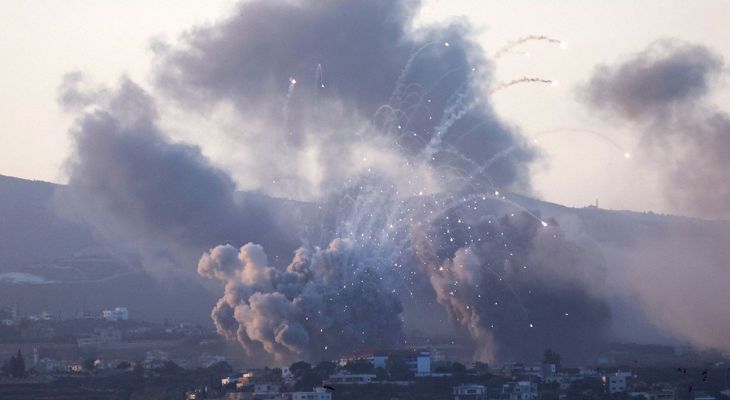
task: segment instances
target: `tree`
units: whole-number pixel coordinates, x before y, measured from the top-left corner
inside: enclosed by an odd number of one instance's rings
[[[396,380],[407,380],[413,377],[411,372],[410,372],[406,363],[402,358],[398,357],[388,357],[386,364],[386,369],[391,379]]]
[[[323,379],[326,379],[330,375],[335,373],[336,369],[336,363],[329,361],[320,361],[314,368],[315,373]]]
[[[220,361],[208,367],[207,369],[212,372],[216,374],[222,375],[223,374],[228,374],[232,372],[233,368],[228,362],[224,361]]]
[[[84,359],[83,363],[82,364],[83,369],[87,371],[93,371],[95,368],[95,358],[91,357]]]
[[[176,364],[175,362],[168,360],[169,361],[165,361],[160,369],[161,373],[170,375],[178,373],[184,370],[183,369],[183,368]]]
[[[116,367],[116,368],[121,370],[128,369],[132,366],[131,365],[128,361],[121,361]]]
[[[546,364],[553,364],[556,366],[556,370],[560,368],[561,359],[560,355],[556,352],[552,351],[551,349],[547,349],[544,353],[543,363]]]
[[[489,371],[489,366],[487,363],[481,362],[475,362],[474,364],[474,368],[478,374],[487,374]]]
[[[389,377],[386,369],[382,367],[379,367],[375,369],[375,371],[376,379],[379,381],[383,381],[388,380]]]
[[[25,363],[24,359],[20,350],[19,349],[15,356],[11,356],[10,360],[5,364],[4,368],[7,372],[8,375],[14,378],[22,378],[26,376],[26,372]]]
[[[452,370],[455,376],[461,376],[465,375],[466,371],[466,366],[463,364],[456,362],[455,361],[452,365]]]
[[[358,359],[356,360],[348,361],[344,368],[344,369],[353,374],[370,374],[374,373],[374,367],[372,363],[367,360],[363,359]]]
[[[296,377],[301,377],[306,372],[310,370],[311,369],[311,365],[310,364],[303,361],[299,361],[292,364],[291,365],[289,369],[290,369],[291,374],[295,376]]]

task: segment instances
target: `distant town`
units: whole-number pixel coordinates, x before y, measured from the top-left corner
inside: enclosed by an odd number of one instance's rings
[[[541,361],[496,365],[466,362],[464,349],[452,342],[442,343],[419,341],[400,349],[360,349],[335,360],[303,361],[260,368],[242,368],[237,357],[227,357],[230,347],[212,328],[188,323],[156,323],[136,321],[125,306],[59,315],[45,312],[35,315],[22,315],[16,306],[1,306],[0,311],[0,398],[9,400],[26,399],[226,399],[234,400],[431,399],[475,400],[596,399],[697,400],[730,399],[730,356],[713,352],[703,352],[693,348],[652,345],[615,344],[589,366],[563,365],[560,354],[547,348]]]

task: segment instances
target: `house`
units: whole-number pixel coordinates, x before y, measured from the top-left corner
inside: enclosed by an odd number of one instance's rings
[[[266,383],[258,383],[253,385],[253,399],[260,400],[278,400],[281,398],[280,393],[280,387],[278,384]]]
[[[332,400],[332,393],[328,390],[322,387],[314,388],[312,392],[297,392],[287,393],[282,397],[287,400]]]
[[[454,400],[487,400],[487,392],[486,387],[482,385],[468,384],[464,384],[453,388]]]
[[[129,310],[125,307],[117,307],[111,310],[102,310],[102,317],[107,320],[111,321],[115,321],[128,320],[129,318]]]
[[[329,376],[329,380],[331,383],[342,384],[365,384],[372,383],[376,378],[376,374],[350,374],[344,371]]]
[[[627,382],[628,378],[632,377],[632,373],[626,372],[617,371],[617,372],[606,375],[602,377],[603,384],[607,387],[609,394],[619,393],[627,391],[628,386]]]
[[[517,382],[509,382],[504,384],[502,390],[501,398],[511,400],[536,400],[538,397],[538,390],[537,383],[526,381],[519,381]]]

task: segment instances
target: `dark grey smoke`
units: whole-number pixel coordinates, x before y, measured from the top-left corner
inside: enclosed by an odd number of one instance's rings
[[[592,107],[635,124],[644,155],[654,166],[659,165],[665,196],[674,211],[693,216],[730,218],[730,157],[730,116],[725,112],[717,110],[706,100],[705,95],[711,90],[714,79],[723,69],[723,59],[706,47],[670,40],[653,43],[643,51],[615,64],[598,67],[582,92],[584,100]]]
[[[68,162],[69,182],[75,198],[66,200],[82,217],[113,237],[130,241],[154,252],[174,251],[171,246],[198,253],[208,247],[227,240],[236,241],[257,240],[271,245],[273,249],[293,248],[291,236],[278,229],[276,219],[263,205],[237,198],[235,185],[230,177],[203,157],[198,147],[180,143],[172,143],[157,127],[157,112],[153,99],[134,83],[125,79],[107,102],[81,115],[77,121],[73,133],[75,144],[73,154]],[[176,267],[189,269],[185,264]]]
[[[609,338],[607,331],[611,321],[608,303],[597,295],[591,294],[588,283],[598,288],[603,275],[600,254],[586,249],[566,239],[554,220],[547,228],[537,217],[525,212],[496,216],[485,210],[478,213],[472,209],[475,203],[482,209],[490,206],[481,201],[464,204],[412,234],[414,250],[431,282],[439,303],[445,307],[453,324],[463,329],[474,342],[476,358],[487,360],[513,361],[535,359],[547,348],[556,349],[570,360],[589,360]]]
[[[262,350],[281,362],[302,359],[330,359],[358,348],[379,347],[389,348],[398,344],[402,338],[400,314],[403,308],[396,294],[387,291],[377,270],[384,266],[370,264],[352,241],[336,239],[325,249],[301,247],[285,271],[269,267],[263,247],[250,243],[238,249],[228,245],[217,246],[204,254],[198,265],[200,275],[225,281],[225,293],[212,312],[212,317],[219,332],[229,338],[239,341],[249,354],[261,354]]]
[[[224,283],[224,294],[211,314],[220,333],[239,342],[251,354],[270,353],[277,361],[335,356],[359,347],[391,347],[401,340],[401,305],[396,290],[405,284],[394,280],[393,258],[405,251],[386,241],[390,224],[407,233],[409,220],[391,220],[405,198],[462,187],[459,171],[473,171],[491,159],[475,186],[529,190],[527,167],[534,155],[518,135],[496,117],[487,95],[492,84],[491,67],[464,22],[413,30],[412,20],[420,4],[414,1],[281,1],[244,1],[230,18],[188,31],[178,43],[156,45],[155,91],[149,94],[127,79],[116,91],[87,91],[80,76],[68,76],[58,97],[66,109],[81,111],[74,133],[75,150],[69,164],[70,185],[78,190],[74,210],[110,237],[136,246],[147,252],[147,266],[156,271],[160,264],[190,265],[208,248],[198,265],[198,273]],[[229,155],[243,154],[239,164],[225,164],[230,173],[208,161],[198,147],[171,140],[176,132],[162,132],[163,116],[172,109],[187,119],[199,114],[226,128]],[[237,185],[294,199],[344,198],[343,207],[319,212],[335,221],[332,230],[307,226],[307,219],[280,212],[271,205],[235,194]],[[294,250],[292,238],[301,233],[304,244],[286,270],[277,260]],[[555,302],[586,298],[581,291],[548,295]],[[483,346],[487,337],[481,324],[469,333]],[[506,325],[498,340],[517,334],[518,326]],[[441,264],[455,257],[451,254],[428,260]],[[432,286],[441,297],[439,282],[433,281]],[[520,336],[515,346],[529,342]],[[485,286],[487,276],[474,282]],[[306,236],[316,230],[320,238]],[[216,121],[223,114],[231,120]],[[482,261],[492,256],[485,250]]]
[[[240,134],[239,139],[250,147],[287,153],[286,143],[296,146],[291,161],[312,143],[317,143],[317,162],[322,166],[323,186],[340,186],[344,179],[335,164],[355,164],[361,160],[348,159],[354,148],[359,156],[365,144],[377,146],[387,153],[400,148],[400,156],[417,157],[441,122],[452,115],[442,115],[446,109],[455,114],[471,104],[471,110],[453,123],[433,163],[472,168],[470,161],[480,162],[515,144],[518,150],[497,161],[490,171],[493,184],[528,189],[526,164],[534,156],[518,136],[499,121],[484,94],[491,83],[491,67],[472,38],[469,26],[462,22],[413,31],[412,18],[420,7],[417,1],[374,0],[365,2],[325,0],[321,1],[250,1],[241,4],[233,16],[215,24],[190,30],[177,45],[160,46],[155,80],[161,89],[188,109],[207,111],[231,103],[252,127],[257,132]],[[271,173],[252,162],[249,167],[265,176]],[[458,100],[463,107],[448,107]],[[290,77],[298,82],[290,88]],[[396,163],[388,169],[401,169]]]
[[[671,106],[680,107],[690,105],[707,93],[710,88],[711,80],[722,68],[722,59],[707,48],[699,45],[691,45],[674,41],[660,41],[652,44],[645,50],[615,65],[604,65],[597,67],[585,90],[586,98],[592,106],[602,109],[607,109],[629,119],[656,118],[658,114],[672,112]]]

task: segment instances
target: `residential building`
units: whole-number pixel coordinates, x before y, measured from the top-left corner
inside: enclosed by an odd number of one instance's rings
[[[517,382],[509,382],[503,385],[501,397],[502,399],[515,400],[536,400],[538,397],[538,388],[537,383],[526,381],[519,381]]]
[[[111,310],[102,310],[102,317],[107,320],[111,321],[115,321],[128,320],[129,318],[129,310],[125,307],[117,307]]]
[[[453,388],[454,400],[487,400],[487,392],[486,387],[482,385],[468,384],[464,384]]]
[[[297,392],[287,393],[282,397],[287,400],[332,400],[332,393],[328,390],[322,387],[314,388],[312,392]]]
[[[331,383],[342,384],[365,384],[372,383],[376,378],[376,374],[350,374],[344,371],[329,376],[329,380]]]
[[[602,377],[603,382],[607,387],[609,393],[612,394],[617,393],[626,392],[628,387],[628,380],[633,374],[629,372],[623,372],[619,371],[614,373],[609,374]]]

